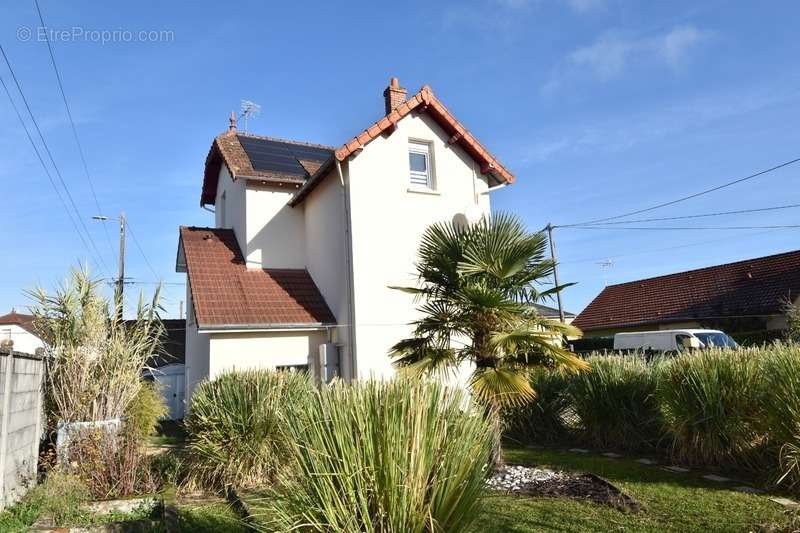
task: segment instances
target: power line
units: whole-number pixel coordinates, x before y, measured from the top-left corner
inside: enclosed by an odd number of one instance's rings
[[[787,205],[748,209],[710,213],[689,215],[668,217],[639,219],[620,221],[580,225],[580,224],[561,226],[559,227],[573,227],[592,226],[596,225],[600,226],[628,224],[666,221],[690,219],[750,213],[763,212],[796,208],[800,207],[800,204],[791,204]]]
[[[766,169],[725,183],[693,194],[646,208],[633,211],[610,217],[596,219],[578,223],[556,226],[553,227],[569,227],[593,224],[619,219],[669,206],[717,191],[731,186],[766,174],[798,162],[800,158],[796,158]]]
[[[99,215],[103,215],[103,211],[100,206],[93,182],[91,178],[83,149],[64,89],[60,73],[55,58],[52,46],[48,36],[48,32],[46,30],[44,33],[47,46],[60,93],[65,106],[66,112],[78,150],[84,171],[87,180]],[[103,228],[112,258],[116,256],[107,227],[103,224]],[[38,0],[34,0],[34,2],[42,28],[47,28],[39,5]]]
[[[89,255],[93,254],[83,235],[80,231],[74,219],[74,217],[55,182],[40,153],[25,123],[23,118],[16,105],[9,89],[2,77],[0,77],[0,81],[19,120],[25,132],[26,136],[32,147],[38,159],[63,208],[64,208],[75,231]]]
[[[646,227],[636,227],[622,226],[618,227],[606,226],[598,224],[593,225],[579,226],[569,226],[574,229],[612,230],[640,230],[644,231],[651,230],[675,231],[682,230],[739,230],[762,229],[789,229],[800,228],[800,225],[776,225],[754,226],[719,226],[689,227],[685,226],[679,227],[662,226]]]
[[[74,211],[79,223],[85,232],[89,242],[97,255],[104,270],[108,270],[107,266],[82,218],[72,195],[56,163],[27,100],[17,77],[2,45],[0,45],[0,50],[14,82],[34,126],[39,136],[40,140],[60,182]]]
[[[708,244],[713,244],[732,239],[740,239],[746,237],[753,237],[781,230],[770,229],[770,230],[756,232],[737,235],[733,235],[726,237],[701,241],[666,247],[642,250],[636,252],[610,255],[606,255],[602,257],[585,258],[563,261],[559,264],[570,264],[594,262],[607,259],[616,259],[640,255],[692,247]]]
[[[153,267],[144,251],[137,238],[130,224],[129,219],[127,222],[127,228],[129,232],[133,238],[134,243],[145,261],[148,267],[153,274],[156,279],[161,278]]]

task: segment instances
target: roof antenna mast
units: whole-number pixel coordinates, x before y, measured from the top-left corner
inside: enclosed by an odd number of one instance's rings
[[[602,267],[603,270],[604,286],[608,287],[608,278],[607,269],[613,267],[615,263],[610,259],[608,259],[603,261],[594,263]]]
[[[241,100],[241,113],[240,118],[244,118],[244,132],[247,133],[248,131],[248,118],[257,116],[261,110],[261,106],[258,104],[249,100]]]

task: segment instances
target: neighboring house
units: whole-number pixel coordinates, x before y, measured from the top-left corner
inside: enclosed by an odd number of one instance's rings
[[[186,321],[182,319],[164,319],[162,322],[165,329],[165,334],[162,344],[162,353],[152,356],[147,363],[148,368],[145,372],[144,377],[155,381],[158,385],[165,403],[169,410],[167,419],[183,419],[185,411],[185,355]]]
[[[206,161],[200,205],[214,207],[216,228],[181,227],[176,271],[187,273],[186,380],[188,396],[199,381],[233,368],[263,367],[310,370],[323,380],[338,374],[345,379],[392,375],[389,347],[412,332],[408,323],[418,317],[412,295],[389,288],[416,283],[413,264],[423,231],[432,223],[444,221],[467,222],[490,212],[489,189],[513,182],[514,178],[442,104],[427,85],[410,97],[394,78],[384,92],[385,116],[339,146],[324,146],[239,133],[233,117],[228,131],[214,139]]]
[[[14,309],[9,313],[0,317],[0,343],[13,342],[13,350],[19,352],[30,354],[35,354],[38,348],[44,348],[45,344],[39,337],[33,327],[34,318],[32,315],[17,313]]]
[[[538,314],[542,317],[554,320],[560,320],[560,314],[558,309],[543,305],[542,304],[534,303],[533,306],[536,310]],[[564,313],[564,322],[569,325],[573,322],[576,317],[575,314],[565,310]]]
[[[783,329],[787,324],[782,310],[786,301],[797,302],[800,294],[800,251],[790,252],[609,286],[602,291],[573,322],[588,337],[608,336],[618,332],[682,328],[705,328],[722,329],[729,333],[751,333]]]

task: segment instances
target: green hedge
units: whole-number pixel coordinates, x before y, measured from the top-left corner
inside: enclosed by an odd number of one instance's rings
[[[790,488],[800,487],[800,344],[773,343],[739,350],[714,350],[690,353],[672,358],[647,360],[637,355],[592,356],[587,359],[592,366],[589,372],[569,377],[535,374],[531,382],[538,395],[527,407],[506,411],[504,421],[508,437],[526,443],[548,443],[555,439],[587,443],[601,448],[622,449],[651,449],[682,463],[737,469],[749,469],[758,474],[768,472],[774,482]]]

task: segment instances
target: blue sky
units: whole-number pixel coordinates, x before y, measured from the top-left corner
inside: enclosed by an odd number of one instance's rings
[[[518,213],[532,229],[619,214],[683,196],[800,156],[800,78],[796,26],[800,5],[795,2],[638,2],[619,0],[470,0],[449,3],[307,2],[107,2],[39,0],[48,27],[65,32],[52,43],[101,208],[111,216],[124,210],[154,274],[131,238],[127,247],[127,274],[139,283],[128,287],[129,294],[152,289],[157,274],[170,284],[185,281],[173,268],[179,224],[210,225],[212,216],[198,207],[204,160],[213,137],[227,127],[227,116],[245,98],[261,104],[262,112],[249,126],[255,133],[338,145],[381,114],[383,89],[392,75],[412,92],[427,82],[454,113],[518,178],[514,185],[493,194],[493,208]],[[556,231],[563,281],[578,283],[564,293],[566,308],[580,311],[609,280],[609,284],[799,248],[798,230],[698,231],[648,231],[564,228]],[[5,256],[0,266],[0,310],[29,303],[21,291],[39,283],[52,288],[72,265],[88,256],[42,170],[4,94],[0,92],[0,178],[4,184],[5,208],[0,212]],[[0,9],[0,38],[57,163],[106,265],[92,267],[99,274],[115,275],[115,227],[88,220],[97,211],[75,145],[44,42],[37,38],[38,21],[33,1],[5,2]],[[710,195],[646,214],[650,216],[675,216],[800,203],[800,163]],[[672,225],[775,225],[800,223],[799,209],[681,222]],[[167,285],[164,304],[170,316],[177,316],[183,286]],[[135,36],[141,31],[167,32],[163,37]],[[8,70],[0,63],[0,76],[10,84]],[[118,33],[104,44],[102,31]],[[611,259],[608,269],[597,263]]]

